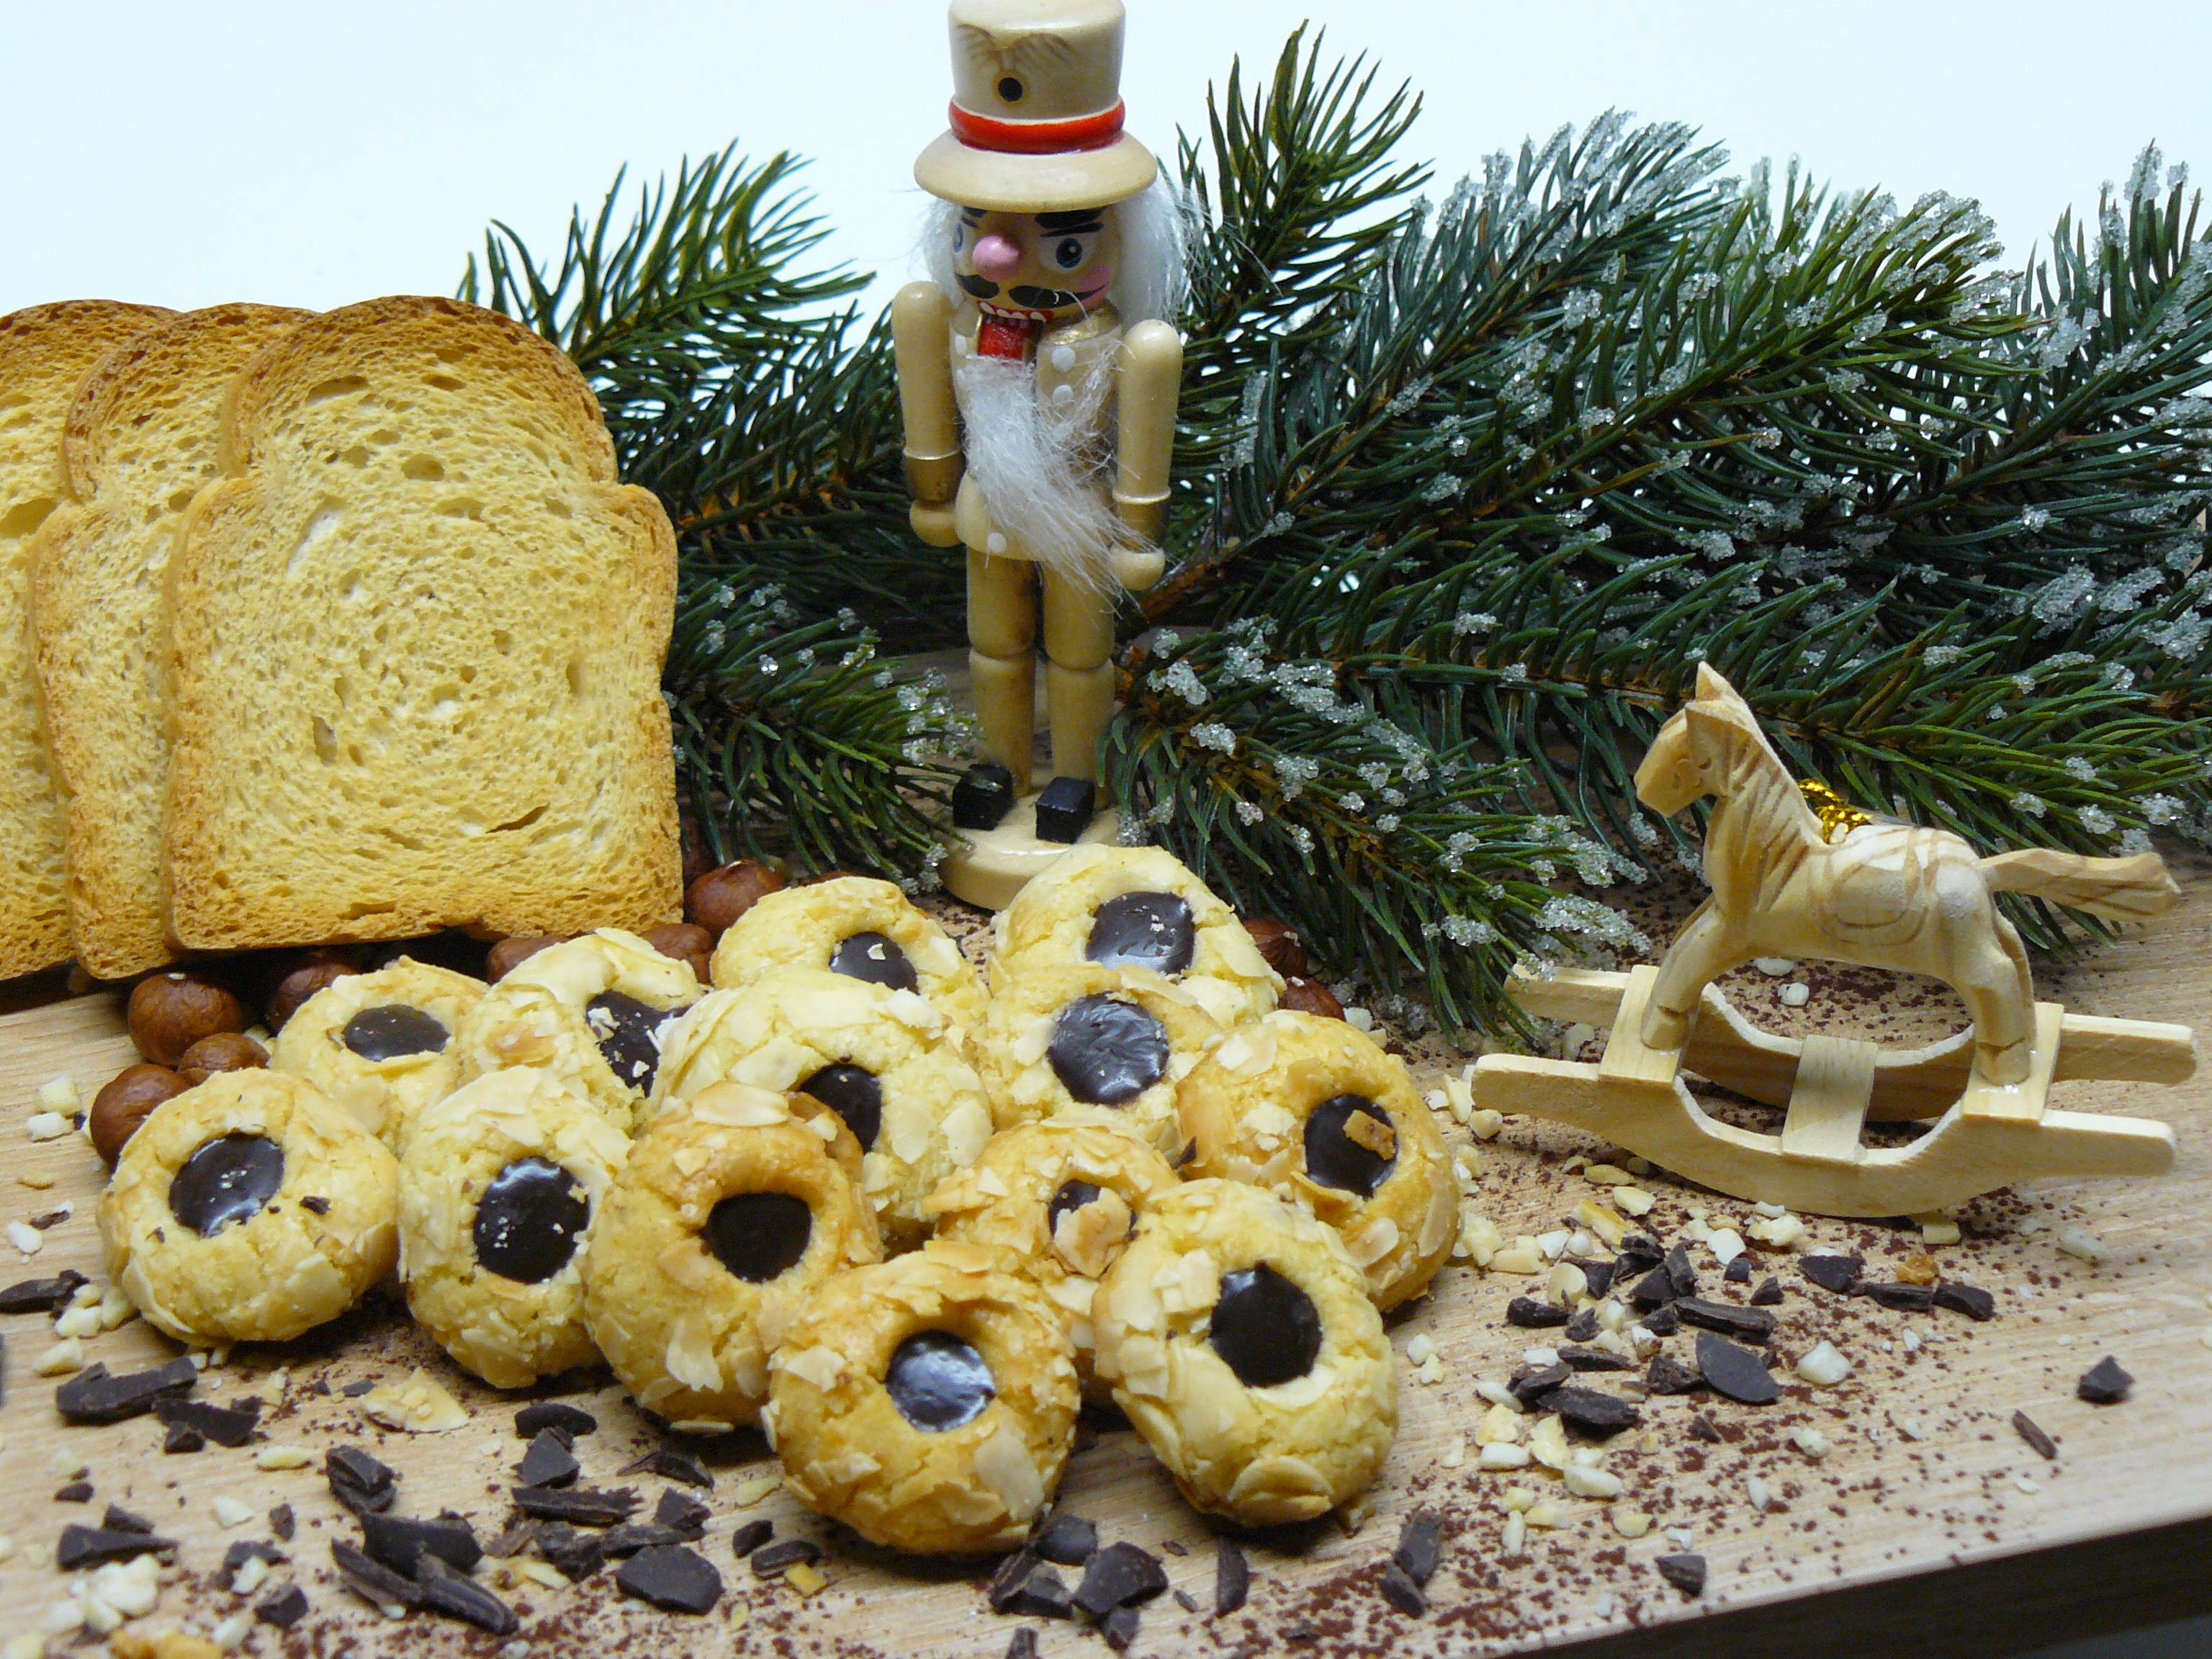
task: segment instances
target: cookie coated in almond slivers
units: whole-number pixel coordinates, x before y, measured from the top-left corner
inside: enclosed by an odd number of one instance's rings
[[[1194,1506],[1255,1527],[1312,1520],[1365,1490],[1379,1474],[1395,1435],[1397,1401],[1392,1350],[1363,1277],[1334,1231],[1303,1210],[1257,1187],[1212,1178],[1188,1182],[1153,1203],[1131,1244],[1102,1280],[1094,1304],[1097,1374]],[[1264,1267],[1282,1277],[1310,1302],[1319,1331],[1312,1362],[1298,1375],[1264,1387],[1247,1386],[1213,1344],[1212,1325],[1225,1275]],[[1258,1333],[1264,1343],[1287,1333]]]
[[[347,1110],[397,1157],[403,1156],[416,1115],[457,1087],[463,1072],[456,1035],[486,994],[483,981],[404,956],[373,973],[345,975],[316,994],[296,1010],[270,1044],[269,1066],[304,1079]],[[436,1021],[447,1035],[442,1043],[382,1058],[366,1056],[348,1042],[349,1026],[364,1011],[388,1007],[416,1010]]]

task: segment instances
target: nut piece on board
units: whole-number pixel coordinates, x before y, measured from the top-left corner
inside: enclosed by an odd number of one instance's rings
[[[763,896],[787,886],[783,875],[756,860],[743,858],[706,872],[690,885],[685,896],[685,921],[717,937]]]
[[[174,1068],[187,1048],[204,1036],[244,1031],[249,1021],[243,1004],[231,990],[209,975],[191,970],[173,970],[151,975],[134,988],[128,1002],[128,1028],[142,1056],[154,1064]]]
[[[89,1130],[94,1146],[104,1161],[112,1166],[129,1138],[157,1106],[190,1087],[177,1072],[159,1065],[142,1063],[127,1066],[98,1092],[89,1113]]]

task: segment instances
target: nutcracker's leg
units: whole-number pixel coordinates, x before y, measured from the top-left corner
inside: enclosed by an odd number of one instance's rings
[[[1048,694],[1054,774],[1098,782],[1098,745],[1113,710],[1113,672],[1109,659],[1115,639],[1114,595],[1109,588],[1073,582],[1048,570],[1042,572],[1045,647],[1048,659]]]
[[[970,641],[971,688],[981,729],[984,756],[1009,768],[1019,793],[1029,793],[1033,740],[1036,611],[1029,562],[1000,557],[970,548],[968,551],[968,622]]]

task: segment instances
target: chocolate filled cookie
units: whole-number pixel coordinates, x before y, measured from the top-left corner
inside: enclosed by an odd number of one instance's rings
[[[1396,1392],[1390,1346],[1363,1277],[1336,1233],[1305,1211],[1257,1187],[1211,1178],[1187,1182],[1153,1201],[1129,1246],[1107,1272],[1095,1302],[1096,1372],[1192,1504],[1251,1526],[1316,1518],[1365,1489],[1380,1472],[1395,1433]]]
[[[1186,988],[1148,969],[1080,965],[1037,967],[1006,984],[988,1006],[976,1060],[999,1127],[1039,1120],[1103,1122],[1137,1136],[1169,1158],[1182,1150],[1173,1101],[1177,1083],[1222,1035],[1222,1029]]]
[[[543,1070],[565,1091],[598,1109],[620,1131],[630,1133],[652,1092],[666,1026],[705,994],[689,965],[664,956],[636,935],[608,927],[550,947],[526,958],[490,988],[459,1033],[464,1081],[507,1066],[526,1066]]]
[[[739,989],[767,974],[792,967],[825,970],[898,990],[915,992],[937,1006],[949,1020],[969,1027],[981,1018],[982,995],[975,973],[951,937],[890,883],[862,877],[843,877],[764,895],[723,933],[713,957],[712,977],[717,989]]]
[[[600,1115],[532,1068],[512,1067],[480,1076],[422,1113],[398,1170],[400,1273],[412,1316],[459,1364],[495,1387],[515,1388],[598,1358],[583,1317],[582,1263],[596,1214],[628,1153],[629,1140]]]
[[[1223,1177],[1266,1187],[1304,1206],[1340,1232],[1352,1259],[1363,1267],[1376,1304],[1385,1311],[1423,1291],[1447,1261],[1457,1232],[1460,1194],[1447,1147],[1402,1062],[1344,1021],[1279,1011],[1229,1036],[1184,1078],[1177,1093],[1182,1132],[1194,1148],[1188,1176]]]
[[[710,1431],[756,1422],[768,1395],[768,1356],[801,1309],[841,1270],[881,1258],[873,1214],[860,1189],[860,1151],[841,1117],[811,1096],[774,1093],[726,1081],[658,1115],[635,1141],[596,1218],[583,1266],[586,1322],[596,1345],[641,1405],[692,1431]]]
[[[1115,1127],[1063,1121],[1019,1125],[994,1135],[972,1167],[955,1172],[933,1193],[923,1208],[936,1218],[939,1237],[998,1249],[1008,1267],[1036,1282],[1066,1321],[1081,1380],[1092,1389],[1092,1303],[1097,1282],[1133,1236],[1138,1219],[1158,1196],[1180,1185],[1176,1174],[1151,1146]]]
[[[151,1324],[178,1340],[201,1346],[289,1339],[341,1314],[392,1267],[396,1253],[396,1161],[350,1115],[304,1081],[286,1073],[254,1069],[218,1073],[158,1106],[126,1144],[99,1207],[106,1271]]]
[[[895,1261],[836,1276],[816,1292],[769,1361],[771,1398],[761,1418],[785,1466],[787,1482],[802,1500],[880,1545],[920,1555],[1006,1549],[1024,1541],[1055,1488],[1072,1444],[1079,1396],[1072,1350],[1063,1323],[1035,1284],[1000,1268],[995,1251],[940,1240]]]
[[[414,1117],[458,1085],[462,1068],[455,1034],[486,993],[483,981],[403,956],[375,972],[343,976],[314,994],[295,1011],[270,1044],[269,1066],[304,1079],[349,1112],[396,1157],[403,1155]]]
[[[769,973],[741,989],[713,992],[670,1029],[650,1111],[683,1102],[715,1082],[730,1079],[777,1092],[802,1091],[832,1108],[844,1120],[862,1151],[862,1184],[890,1251],[915,1248],[930,1231],[922,1202],[945,1177],[975,1158],[992,1133],[993,1121],[980,1081],[957,1045],[960,1030],[921,995],[823,970],[792,969]]]
[[[1027,884],[997,920],[989,978],[995,995],[1009,982],[1039,967],[1091,963],[1104,967],[1144,969],[1178,982],[1218,1022],[1230,1026],[1273,1009],[1282,985],[1234,911],[1175,857],[1163,849],[1091,844],[1076,847]]]

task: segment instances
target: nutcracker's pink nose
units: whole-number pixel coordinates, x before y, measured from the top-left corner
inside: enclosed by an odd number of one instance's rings
[[[977,273],[994,281],[1002,281],[1018,268],[1023,256],[1019,246],[1009,238],[995,232],[985,235],[976,243],[972,258]]]

